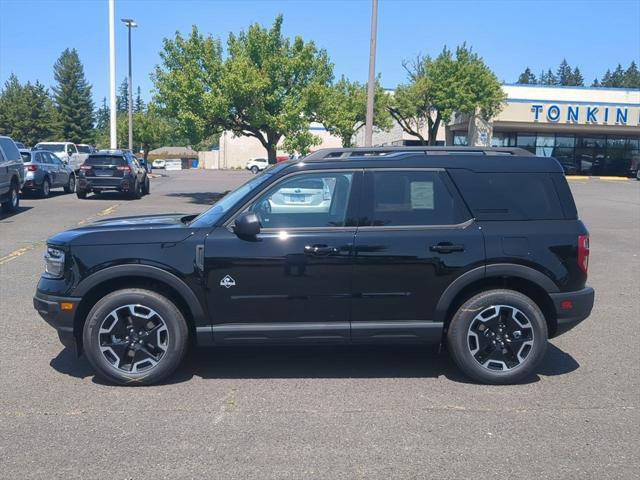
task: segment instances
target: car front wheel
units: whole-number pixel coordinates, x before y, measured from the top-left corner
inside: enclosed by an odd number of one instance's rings
[[[89,361],[99,376],[113,383],[136,385],[147,385],[159,382],[171,374],[182,361],[187,348],[188,330],[184,317],[174,303],[164,296],[154,291],[132,288],[112,292],[98,301],[88,314],[83,331],[83,346]]]
[[[19,189],[17,182],[13,181],[10,187],[8,194],[8,199],[1,204],[2,211],[6,213],[13,213],[17,211],[19,207],[20,198]]]
[[[447,334],[448,344],[453,360],[464,373],[476,381],[491,384],[510,384],[522,381],[534,374],[545,354],[548,335],[546,321],[540,309],[533,300],[519,292],[503,289],[482,292],[467,300],[457,311],[451,321]]]
[[[252,168],[250,169],[253,174],[255,174],[259,173],[259,169],[258,167],[254,165],[254,166],[250,167]]]

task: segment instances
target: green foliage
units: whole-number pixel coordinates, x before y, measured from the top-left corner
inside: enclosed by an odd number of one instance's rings
[[[145,104],[141,96],[141,89],[139,85],[137,88],[136,96],[134,102],[133,111],[136,112],[140,112],[144,111],[145,107]]]
[[[106,97],[103,97],[102,104],[95,112],[95,129],[98,131],[103,131],[109,127],[110,117],[110,112],[109,107],[107,103]]]
[[[127,77],[125,77],[118,88],[118,92],[116,98],[116,108],[117,112],[122,113],[128,112],[128,81]]]
[[[505,97],[498,79],[479,56],[464,44],[456,49],[455,57],[446,46],[435,60],[429,57],[418,57],[416,62],[403,64],[408,73],[409,84],[398,86],[388,110],[392,116],[408,134],[416,137],[424,144],[435,145],[437,132],[441,122],[448,122],[454,113],[471,114],[478,112],[485,118],[491,118],[500,111],[504,103]],[[421,131],[426,124],[428,134],[426,139]]]
[[[332,67],[324,50],[318,50],[312,42],[305,42],[299,36],[292,40],[284,37],[281,32],[282,20],[280,15],[269,30],[254,23],[246,32],[228,35],[226,55],[223,59],[221,41],[200,34],[195,25],[187,39],[178,32],[173,40],[165,39],[160,55],[162,62],[156,69],[153,77],[156,89],[156,99],[169,114],[177,119],[180,130],[194,145],[213,133],[230,130],[239,135],[257,138],[267,151],[270,163],[275,163],[277,143],[285,135],[289,145],[303,146],[308,143],[308,126],[315,118],[324,92],[332,77]]]
[[[343,147],[352,147],[355,134],[365,125],[366,118],[367,86],[356,82],[351,82],[343,76],[338,82],[326,88],[318,114],[320,120],[328,131],[341,139]],[[374,99],[374,126],[381,130],[389,130],[392,126],[392,120],[387,107],[389,103],[389,96],[385,93],[378,80],[376,80]]]
[[[517,81],[518,84],[536,84],[537,82],[536,76],[534,75],[529,67],[526,67],[526,69],[520,75]]]
[[[6,82],[0,93],[0,134],[11,136],[14,140],[23,142],[27,145],[32,146],[41,141],[55,139],[58,133],[57,118],[53,103],[46,88],[37,81],[34,85],[29,82],[22,86],[17,77],[12,74]]]
[[[91,143],[93,139],[93,113],[94,107],[91,92],[91,85],[86,81],[82,64],[75,49],[65,49],[54,65],[54,75],[57,85],[53,87],[54,99],[59,118],[61,139],[77,143]]]
[[[572,85],[573,73],[571,68],[568,63],[566,59],[563,59],[558,68],[556,74],[558,84],[563,86]]]

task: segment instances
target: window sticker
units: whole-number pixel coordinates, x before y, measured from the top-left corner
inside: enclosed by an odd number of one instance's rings
[[[410,191],[411,205],[412,209],[425,209],[434,210],[434,188],[433,181],[425,181],[423,182],[410,182]]]

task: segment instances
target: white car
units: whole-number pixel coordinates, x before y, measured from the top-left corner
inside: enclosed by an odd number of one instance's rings
[[[252,173],[256,174],[262,171],[268,167],[268,160],[265,158],[251,158],[246,165],[246,169],[251,171]]]
[[[59,158],[62,162],[70,167],[77,173],[82,165],[89,155],[88,153],[79,153],[77,147],[74,143],[68,142],[40,142],[33,147],[33,150],[42,150],[51,152]]]
[[[303,211],[309,213],[327,213],[330,208],[333,190],[335,187],[335,179],[315,178],[300,181],[296,180],[286,183],[269,197],[269,208],[271,213],[286,213]]]
[[[163,159],[157,159],[152,162],[152,166],[153,168],[164,169],[166,166],[166,161]]]

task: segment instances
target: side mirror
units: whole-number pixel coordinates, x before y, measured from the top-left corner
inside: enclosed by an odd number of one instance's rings
[[[244,212],[238,216],[235,220],[234,227],[234,233],[240,237],[254,237],[260,233],[261,228],[260,221],[258,217],[255,213],[251,212]]]

